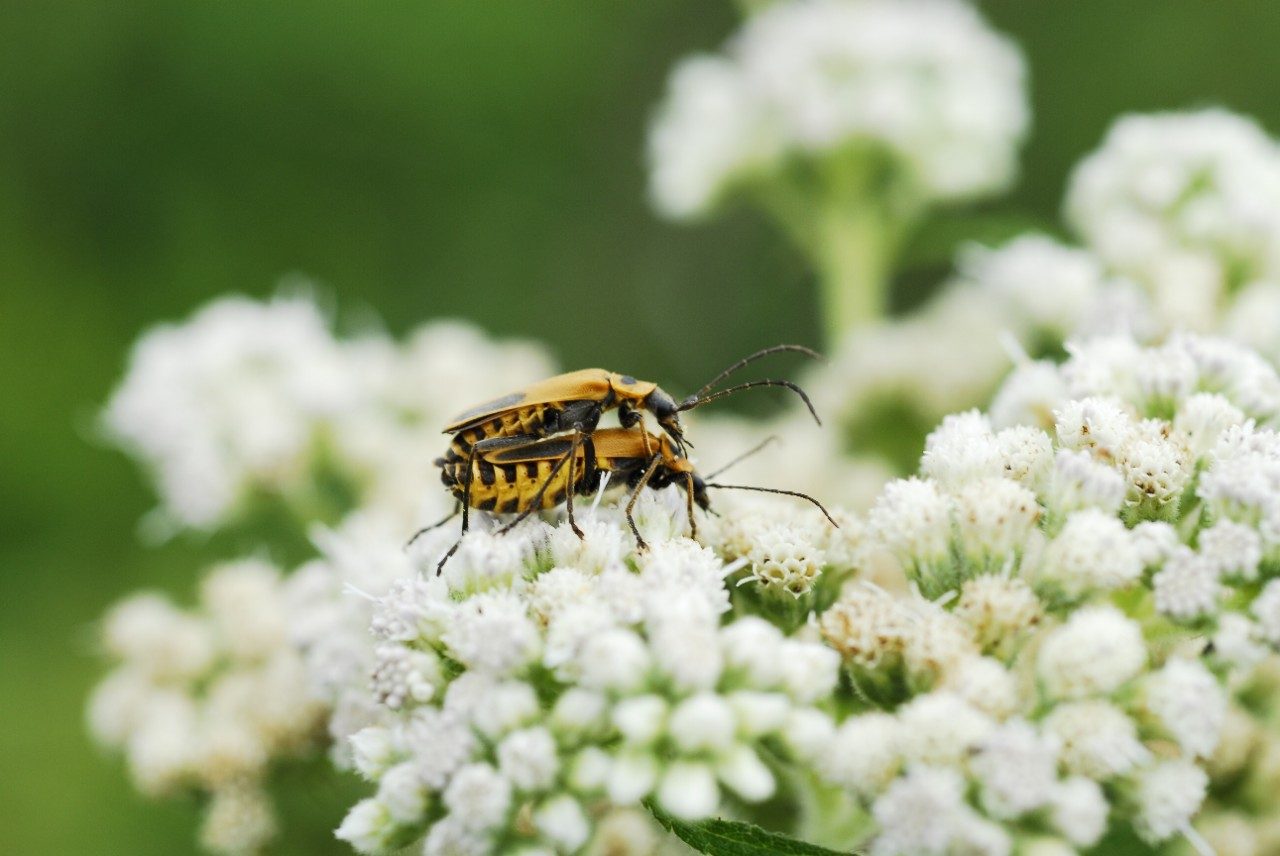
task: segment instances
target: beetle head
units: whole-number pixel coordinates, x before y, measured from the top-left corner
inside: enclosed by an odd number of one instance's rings
[[[679,418],[679,410],[676,402],[672,397],[660,388],[655,387],[644,399],[643,406],[652,414],[663,429],[675,442],[679,447],[683,447],[683,431]]]

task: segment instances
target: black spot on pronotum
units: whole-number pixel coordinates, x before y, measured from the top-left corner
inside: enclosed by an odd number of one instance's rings
[[[623,385],[633,385],[637,383],[637,381],[635,377],[628,375],[622,375],[620,380]]]

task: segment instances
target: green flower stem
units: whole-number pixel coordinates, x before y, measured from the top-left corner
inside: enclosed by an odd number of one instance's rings
[[[795,160],[779,175],[769,176],[756,186],[757,196],[810,260],[818,274],[821,307],[828,345],[833,347],[852,329],[877,321],[886,313],[888,286],[904,237],[915,223],[922,207],[918,192],[887,154],[869,145],[853,145],[818,161]]]
[[[889,277],[896,252],[893,226],[871,200],[852,200],[832,206],[820,219],[814,249],[827,342],[834,345],[850,330],[872,323],[885,315]]]

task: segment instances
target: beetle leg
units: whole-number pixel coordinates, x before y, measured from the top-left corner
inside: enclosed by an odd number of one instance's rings
[[[406,549],[411,546],[419,537],[427,532],[440,527],[451,520],[458,515],[461,509],[456,506],[451,513],[436,523],[426,526],[418,530],[409,540],[405,545]]]
[[[585,540],[585,535],[576,522],[574,514],[574,496],[576,492],[577,481],[576,454],[577,442],[570,451],[569,470],[566,494],[567,511],[568,521],[572,530],[581,540]]]
[[[637,541],[637,550],[642,551],[647,550],[647,544],[640,534],[634,520],[633,511],[635,505],[642,490],[651,478],[661,462],[661,458],[655,456],[637,483],[627,504],[625,511],[626,518]]]
[[[439,561],[436,571],[437,577],[441,574],[444,566],[457,550],[463,538],[469,529],[469,514],[471,502],[471,489],[473,480],[475,453],[473,448],[471,455],[466,459],[467,468],[464,489],[464,496],[462,502],[462,526],[459,538],[449,549]]]
[[[560,458],[552,469],[525,511],[521,512],[515,519],[498,529],[495,534],[501,535],[509,531],[540,508],[542,500],[549,486],[566,462],[575,456],[584,436],[581,432],[576,432],[566,456]],[[570,492],[574,486],[570,484],[569,488]]]
[[[694,515],[694,496],[693,473],[685,473],[686,489],[687,513],[690,526],[690,538],[696,540],[697,535],[696,522]]]

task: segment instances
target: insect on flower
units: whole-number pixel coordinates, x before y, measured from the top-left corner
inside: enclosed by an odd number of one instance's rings
[[[714,400],[750,388],[768,386],[788,388],[801,398],[816,421],[821,423],[806,393],[790,380],[763,379],[712,392],[718,383],[752,362],[774,353],[793,352],[820,360],[819,354],[803,346],[782,344],[762,349],[732,364],[697,391],[679,403],[655,383],[603,369],[586,369],[559,375],[481,404],[457,416],[444,430],[453,436],[445,456],[436,461],[448,486],[450,471],[461,476],[456,482],[464,485],[488,453],[519,448],[552,435],[569,432],[567,447],[554,445],[566,462],[577,458],[579,449],[596,428],[604,411],[617,408],[623,428],[640,426],[645,411],[652,413],[674,446],[669,446],[670,460],[684,459],[687,444],[678,415]],[[644,429],[636,433],[643,445],[645,459],[662,458],[662,450],[654,444],[655,436]],[[458,495],[463,516],[463,534],[468,530],[470,501]],[[583,537],[573,518],[570,502],[570,522],[574,532]],[[439,523],[419,531],[414,538],[452,518],[452,514]],[[559,502],[573,495],[563,484],[564,491]]]
[[[587,434],[510,442],[462,459],[440,461],[442,481],[459,502],[467,528],[466,510],[472,507],[496,513],[516,513],[517,517],[497,531],[504,533],[536,511],[553,508],[565,502],[572,526],[574,496],[592,494],[600,489],[606,478],[618,478],[631,491],[625,515],[640,550],[647,546],[634,521],[633,511],[641,490],[647,486],[656,489],[679,483],[685,490],[692,537],[697,535],[693,507],[711,510],[707,488],[740,489],[802,497],[817,506],[833,525],[837,525],[820,502],[802,493],[778,489],[713,483],[701,477],[669,437],[650,434],[641,429],[609,428]],[[457,548],[456,543],[439,562],[439,571]],[[713,476],[742,459],[743,455],[718,470]],[[457,510],[436,527],[457,515]]]
[[[807,347],[786,344],[765,348],[734,363],[693,394],[679,402],[653,382],[599,368],[585,369],[552,377],[477,406],[459,415],[443,431],[453,436],[446,459],[466,459],[473,453],[508,445],[499,441],[514,437],[526,441],[570,431],[589,433],[595,430],[604,411],[616,408],[623,428],[632,428],[641,423],[643,411],[650,412],[681,454],[685,454],[685,442],[678,414],[731,394],[754,387],[770,386],[787,388],[798,394],[820,425],[817,414],[804,391],[791,381],[772,379],[756,380],[711,393],[712,388],[731,374],[762,357],[782,352],[795,352],[818,360],[821,356]]]

